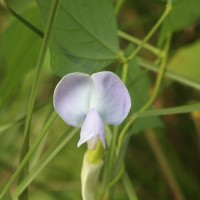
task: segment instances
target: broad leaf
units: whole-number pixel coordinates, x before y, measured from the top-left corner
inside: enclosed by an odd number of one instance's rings
[[[19,1],[13,0],[4,0],[4,1],[7,5],[8,7],[16,11],[17,12],[24,10],[25,7],[30,6],[30,4],[33,4],[33,0],[28,0],[30,1],[24,0],[17,0]]]
[[[169,33],[180,30],[186,27],[192,23],[197,19],[200,18],[200,1],[198,0],[176,0],[173,4],[173,8],[171,12],[164,22],[161,33],[162,33],[163,37]]]
[[[60,6],[52,35],[52,38],[50,44],[51,58],[52,68],[55,73],[60,76],[63,76],[68,73],[76,71],[90,73],[99,70],[111,63],[117,58],[119,51],[117,33],[117,27],[113,7],[110,0],[93,1],[89,0],[76,0],[72,1],[62,1]],[[44,21],[47,21],[48,14],[50,7],[50,0],[38,0],[37,2],[41,12]]]
[[[169,70],[174,73],[180,76],[185,77],[185,79],[189,79],[196,82],[200,84],[200,41],[198,41],[193,44],[182,48],[178,50],[174,56],[171,59],[169,63]]]
[[[36,64],[40,46],[42,40],[38,36],[26,27],[20,22],[16,19],[14,19],[5,31],[3,35],[1,47],[2,52],[2,56],[4,60],[5,64],[5,78],[0,88],[0,101],[3,106],[7,102],[11,101],[11,96],[16,93],[19,88],[22,81],[27,72],[29,72]],[[24,12],[22,14],[23,17],[32,23],[36,26],[41,26],[39,19],[39,14],[37,9],[32,7],[28,9]]]

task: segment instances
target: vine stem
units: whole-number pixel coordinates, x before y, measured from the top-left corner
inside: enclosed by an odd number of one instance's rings
[[[119,135],[118,146],[119,150],[121,147],[122,142],[125,135],[127,131],[132,124],[137,118],[137,114],[141,113],[147,109],[148,109],[151,104],[153,103],[156,98],[159,91],[162,79],[164,75],[166,64],[167,56],[169,49],[171,39],[171,35],[170,34],[167,38],[166,44],[164,50],[164,54],[159,71],[156,81],[154,89],[152,94],[150,98],[139,111],[131,116],[129,120],[126,124],[122,130],[120,136]]]
[[[164,12],[160,19],[158,21],[147,35],[144,40],[140,42],[140,44],[132,54],[123,62],[122,80],[125,84],[126,80],[128,71],[128,62],[136,56],[137,54],[146,43],[153,34],[161,24],[166,17],[170,12],[172,8],[171,4],[169,3],[168,3]],[[157,96],[161,83],[164,73],[166,65],[167,56],[169,48],[170,41],[171,37],[169,36],[166,41],[166,44],[163,51],[163,55],[161,64],[154,89],[150,99],[144,105],[139,111],[138,113],[140,113],[144,111],[153,103]],[[131,116],[131,117],[122,130],[120,135],[119,136],[117,146],[117,152],[120,152],[125,135],[129,128],[132,124],[137,118],[137,115],[135,114]],[[112,186],[113,185],[118,181],[120,176],[122,176],[124,171],[122,167],[120,174],[121,175],[116,176],[119,178],[113,180],[112,182]],[[131,188],[130,184],[129,185]]]
[[[29,100],[28,104],[26,122],[25,120],[24,136],[20,157],[20,163],[29,150],[30,127],[31,125],[32,117],[34,106],[37,91],[39,84],[39,80],[41,72],[41,71],[44,61],[48,47],[53,25],[55,21],[56,16],[59,6],[60,0],[54,0],[52,3],[49,15],[44,34],[44,39],[43,39],[36,67],[36,71],[34,77],[33,83]],[[28,161],[19,175],[18,182],[19,184],[24,178],[24,177],[28,172]],[[28,199],[28,194],[26,189],[23,194],[21,194],[19,198],[21,200]]]
[[[54,111],[49,119],[45,125],[41,132],[38,136],[30,149],[23,159],[20,163],[18,167],[6,185],[2,191],[0,195],[0,200],[2,200],[4,196],[10,187],[13,182],[14,182],[18,175],[22,170],[25,165],[28,161],[30,157],[34,152],[38,145],[46,134],[49,128],[50,127],[57,116],[57,113]]]
[[[79,129],[75,128],[70,133],[66,134],[68,132],[64,131],[64,132],[51,146],[47,151],[45,155],[41,158],[37,164],[33,166],[33,167],[29,173],[16,189],[16,190],[13,195],[14,198],[20,195],[28,185],[30,185],[40,172],[41,173],[44,169],[49,163],[60,151],[72,138],[73,137],[74,137],[78,130]]]
[[[128,196],[130,200],[138,200],[137,196],[134,189],[133,189],[131,181],[129,178],[128,174],[126,173],[125,172],[122,178],[122,181],[124,185],[125,189],[127,192]]]
[[[117,0],[117,2],[115,6],[115,14],[118,15],[122,6],[124,2],[124,0]]]
[[[158,95],[162,80],[162,79],[164,75],[166,64],[167,57],[170,45],[171,37],[171,35],[169,35],[166,40],[166,43],[163,51],[164,53],[159,71],[156,81],[154,89],[152,94],[150,98],[139,111],[131,116],[131,117],[122,130],[119,136],[118,141],[117,148],[117,152],[121,152],[120,151],[122,147],[123,140],[125,136],[126,133],[132,124],[137,118],[137,114],[140,113],[144,112],[145,110],[149,108],[149,106],[153,103],[157,96]],[[122,176],[124,173],[123,167],[122,169],[117,176],[117,178],[113,180],[111,185],[113,186]],[[123,68],[123,72],[122,77],[125,77],[124,73],[128,74],[127,73],[128,69],[124,70]],[[127,187],[127,182],[124,183],[127,188],[126,189],[130,188],[131,186],[130,181]],[[135,199],[137,198],[135,194],[130,198]],[[123,78],[123,82],[124,81],[127,79]],[[125,62],[124,66],[126,64]]]
[[[163,55],[163,54],[162,50],[158,48],[147,43],[145,43],[143,44],[143,41],[135,37],[124,32],[120,30],[118,30],[118,36],[119,36],[124,39],[135,44],[140,45],[138,46],[143,45],[143,48],[144,48],[157,56],[162,57]]]
[[[145,44],[155,32],[162,23],[164,20],[168,15],[171,11],[172,10],[172,6],[170,2],[168,2],[166,6],[165,10],[163,14],[159,19],[156,24],[155,24],[151,30],[146,36],[139,46],[136,49],[127,59],[128,60],[130,60],[134,58],[143,47]]]
[[[128,62],[124,62],[122,69],[123,67],[122,71],[123,69],[122,74],[122,80],[125,85],[127,77],[128,69]]]

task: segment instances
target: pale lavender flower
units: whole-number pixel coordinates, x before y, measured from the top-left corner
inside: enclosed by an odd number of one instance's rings
[[[72,73],[67,75],[62,78],[56,87],[54,93],[54,106],[57,112],[66,123],[72,126],[77,127],[81,127],[80,139],[78,143],[78,147],[84,143],[87,142],[89,149],[94,149],[100,139],[105,149],[105,132],[104,125],[108,124],[113,125],[118,125],[125,119],[128,114],[130,110],[131,105],[131,101],[130,96],[127,89],[123,83],[118,76],[111,72],[105,71],[103,72],[95,73],[90,76],[88,74],[80,73]]]

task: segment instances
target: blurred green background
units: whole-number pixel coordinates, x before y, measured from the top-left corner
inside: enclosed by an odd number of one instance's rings
[[[170,115],[160,118],[158,125],[154,126],[151,118],[148,126],[148,117],[147,123],[134,132],[126,151],[125,165],[139,200],[180,200],[180,193],[184,199],[200,200],[200,112],[190,114]],[[3,187],[18,165],[19,153],[23,138],[24,118],[26,114],[27,105],[32,84],[33,75],[41,42],[41,39],[13,17],[4,6],[0,4],[0,189]],[[199,40],[200,30],[200,5],[199,0],[194,0],[194,6],[188,0],[184,0],[185,4],[181,8],[174,6],[177,10],[156,34],[150,39],[150,43],[156,46],[161,45],[163,36],[169,31],[174,31],[168,64],[169,70],[190,80],[200,86],[200,44]],[[30,199],[57,200],[68,199],[75,200],[81,199],[80,173],[85,146],[78,148],[76,146],[79,134],[75,135],[37,177],[30,186]],[[120,29],[138,38],[143,39],[162,13],[166,1],[152,0],[126,0],[122,7],[118,19],[118,24]],[[39,89],[36,101],[36,109],[31,127],[31,141],[33,141],[40,131],[53,108],[52,103],[52,96],[54,88],[60,78],[52,74],[50,66],[50,56],[48,52],[42,72]],[[171,107],[200,101],[200,91],[180,84],[169,79],[165,79],[163,85],[162,92],[154,104],[153,108]],[[10,7],[40,29],[43,27],[38,9],[34,1],[18,0],[20,1],[7,1]],[[58,117],[47,137],[40,153],[44,155],[47,150],[62,133],[66,131],[66,135],[72,130]],[[155,74],[148,72],[148,82],[144,84],[140,77],[137,84],[131,90],[131,95],[140,95],[140,87],[150,93],[155,79]],[[115,188],[114,199],[118,200],[129,199],[120,180]],[[139,55],[154,62],[155,56],[143,49]],[[121,48],[126,48],[127,42],[121,40]],[[178,186],[180,191],[173,188],[173,179]],[[137,80],[141,73],[147,73],[143,70],[132,79]],[[165,161],[170,171],[170,175],[165,167]],[[38,158],[36,154],[32,162]],[[181,17],[178,10],[182,11]],[[172,180],[168,177],[172,175]],[[137,92],[135,87],[139,88]]]

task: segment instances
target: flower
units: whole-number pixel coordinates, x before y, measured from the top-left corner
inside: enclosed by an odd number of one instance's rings
[[[78,147],[87,141],[88,149],[95,149],[96,145],[100,139],[105,149],[105,132],[104,125],[108,124],[113,125],[118,125],[125,119],[128,114],[130,110],[131,105],[131,101],[130,96],[126,87],[117,75],[111,72],[105,71],[92,74],[91,76],[87,74],[81,73],[72,73],[67,75],[63,77],[57,85],[54,92],[54,105],[55,109],[62,119],[68,124],[74,127],[81,127],[80,139],[78,143]]]

